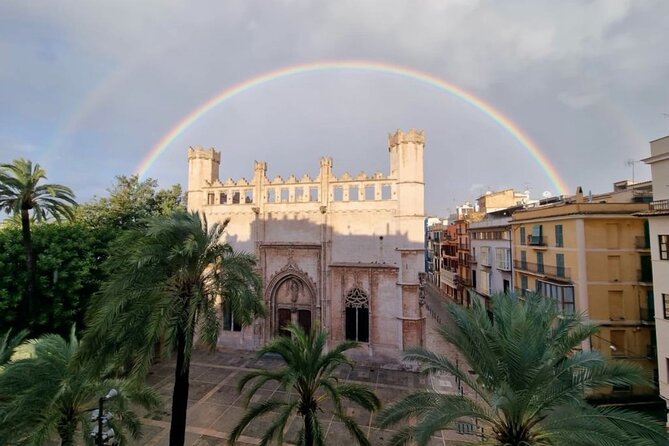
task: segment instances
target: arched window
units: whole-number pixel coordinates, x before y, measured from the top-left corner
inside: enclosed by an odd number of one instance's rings
[[[346,299],[346,312],[345,316],[346,322],[346,340],[354,340],[362,342],[369,342],[369,299],[366,293],[362,290],[358,288],[354,288],[348,292]]]

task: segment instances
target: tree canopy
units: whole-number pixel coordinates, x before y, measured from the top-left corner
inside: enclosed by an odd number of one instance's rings
[[[648,384],[642,367],[624,361],[607,359],[596,350],[581,350],[582,343],[598,331],[598,327],[583,322],[577,317],[569,317],[561,315],[552,300],[536,295],[527,296],[522,300],[510,295],[500,294],[492,297],[492,320],[478,299],[470,310],[453,304],[448,307],[453,322],[441,326],[439,333],[444,340],[456,347],[472,371],[462,370],[448,357],[420,348],[409,349],[404,355],[405,359],[420,362],[425,373],[448,373],[460,380],[470,392],[459,394],[443,394],[428,390],[411,394],[381,412],[379,420],[383,427],[403,422],[400,432],[392,438],[390,445],[405,445],[414,440],[420,446],[426,445],[435,431],[454,428],[457,422],[484,428],[479,434],[488,444],[521,446],[586,445],[596,446],[667,445],[667,437],[663,427],[652,418],[619,408],[591,406],[583,399],[588,392],[603,386]],[[406,419],[415,419],[415,425],[407,425]]]

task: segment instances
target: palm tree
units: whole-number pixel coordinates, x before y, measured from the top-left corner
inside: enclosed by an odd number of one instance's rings
[[[74,445],[76,429],[81,431],[85,443],[90,444],[91,421],[91,408],[96,407],[96,402],[111,389],[117,389],[118,394],[107,404],[114,417],[108,422],[123,443],[125,428],[134,439],[140,437],[140,424],[137,416],[128,406],[129,400],[146,408],[156,407],[159,401],[157,394],[147,387],[131,385],[125,380],[101,378],[94,373],[90,363],[78,361],[77,355],[80,345],[73,328],[68,341],[59,335],[47,334],[24,345],[33,350],[30,357],[9,362],[0,374],[0,395],[4,395],[0,402],[0,445],[42,445],[55,434],[59,436],[63,446]]]
[[[582,343],[599,330],[596,326],[581,322],[579,317],[566,317],[561,315],[552,300],[534,295],[521,300],[509,295],[502,294],[492,297],[492,321],[478,300],[470,310],[451,304],[448,308],[453,323],[439,327],[439,335],[456,348],[469,365],[471,372],[461,370],[447,357],[419,348],[410,349],[404,353],[405,359],[422,363],[425,373],[449,373],[461,381],[473,394],[441,394],[427,390],[411,394],[381,412],[379,422],[386,427],[407,419],[415,420],[415,426],[404,425],[390,441],[390,445],[403,445],[413,441],[422,446],[439,430],[452,429],[457,421],[485,427],[482,435],[487,444],[516,446],[527,445],[634,445],[667,444],[667,437],[662,426],[646,416],[615,408],[594,407],[584,402],[584,395],[593,390],[607,386],[641,384],[647,383],[643,370],[630,362],[606,360],[598,351],[580,350]]]
[[[12,337],[11,336],[12,329],[9,329],[0,339],[0,367],[9,362],[14,351],[16,347],[21,344],[28,334],[28,330],[22,330]]]
[[[38,165],[24,159],[18,159],[9,164],[0,164],[0,210],[4,210],[9,214],[20,215],[27,273],[28,278],[26,292],[26,298],[20,309],[20,323],[25,326],[30,322],[34,305],[36,282],[36,259],[33,251],[30,228],[31,217],[38,221],[42,221],[50,216],[59,221],[63,218],[72,219],[73,215],[73,207],[77,205],[72,190],[65,186],[57,184],[40,184],[41,180],[46,180],[46,171]]]
[[[255,316],[264,315],[261,280],[256,270],[256,259],[251,255],[234,251],[222,238],[227,222],[208,227],[199,214],[179,211],[169,215],[149,219],[146,226],[127,231],[110,257],[108,266],[111,276],[91,306],[87,336],[87,355],[110,358],[121,369],[138,378],[144,378],[157,353],[157,346],[164,345],[163,353],[177,352],[170,435],[170,446],[184,445],[191,351],[196,333],[202,343],[214,349],[217,343],[220,327],[218,303],[230,306],[237,321],[244,325],[250,324]]]
[[[264,433],[260,445],[267,445],[275,438],[278,445],[283,444],[283,433],[287,422],[294,411],[303,418],[304,426],[300,431],[298,444],[306,446],[323,446],[324,440],[321,425],[317,414],[324,400],[329,398],[334,403],[334,416],[342,422],[360,445],[371,445],[354,419],[345,414],[342,407],[342,399],[348,399],[369,411],[380,409],[380,402],[374,393],[367,386],[355,384],[341,384],[333,374],[338,365],[352,363],[343,352],[358,347],[358,342],[348,341],[338,344],[330,352],[325,352],[326,332],[315,326],[308,334],[299,325],[289,324],[285,331],[291,335],[276,337],[259,350],[258,357],[268,354],[278,354],[285,363],[285,367],[279,370],[258,370],[249,373],[242,378],[237,386],[240,393],[248,384],[254,381],[246,396],[247,402],[267,381],[278,381],[283,389],[292,389],[297,397],[285,402],[275,398],[252,405],[230,434],[229,444],[233,446],[246,427],[256,418],[274,411],[279,411],[277,418]]]

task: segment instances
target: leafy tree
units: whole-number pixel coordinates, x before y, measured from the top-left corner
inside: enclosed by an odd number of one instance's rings
[[[129,400],[149,409],[159,404],[157,393],[149,388],[130,384],[125,380],[100,378],[93,371],[90,363],[78,360],[77,355],[80,345],[73,328],[68,340],[58,335],[46,335],[38,339],[29,341],[29,346],[35,350],[31,357],[9,362],[0,375],[0,395],[5,396],[0,402],[0,445],[42,445],[56,433],[64,446],[75,445],[75,430],[79,429],[86,444],[91,444],[90,408],[96,407],[96,402],[112,388],[118,390],[118,395],[107,402],[108,408],[114,415],[109,424],[122,442],[125,437],[124,429],[134,438],[140,437],[140,424],[137,416],[128,406]]]
[[[131,228],[143,222],[150,217],[160,215],[168,215],[177,210],[185,210],[185,202],[183,193],[180,185],[176,184],[167,189],[158,189],[158,184],[156,180],[150,178],[140,181],[138,175],[126,176],[116,176],[116,183],[108,190],[109,194],[107,197],[99,197],[81,206],[78,217],[88,224],[96,227],[100,226],[123,229]]]
[[[349,341],[338,344],[330,352],[325,352],[326,332],[315,326],[308,334],[300,326],[292,324],[286,328],[291,337],[282,336],[273,339],[258,351],[258,358],[268,353],[278,354],[285,363],[285,367],[278,370],[260,370],[251,372],[244,376],[237,386],[241,393],[248,384],[253,383],[247,394],[247,403],[255,393],[268,381],[278,381],[284,390],[291,387],[297,398],[285,401],[275,398],[252,405],[230,434],[229,444],[233,446],[246,427],[256,418],[274,411],[279,411],[277,417],[264,433],[260,445],[265,446],[275,439],[277,444],[283,444],[283,434],[288,420],[294,412],[303,417],[304,425],[300,432],[298,444],[308,446],[324,444],[323,431],[317,414],[324,400],[328,398],[333,401],[335,417],[342,421],[348,430],[359,444],[364,445],[370,444],[355,420],[344,413],[341,399],[348,399],[370,411],[380,409],[380,403],[375,394],[367,386],[356,384],[340,384],[333,373],[340,364],[352,364],[343,352],[358,346],[357,342]]]
[[[461,370],[447,357],[419,348],[409,349],[404,355],[405,359],[422,362],[425,373],[443,372],[451,374],[463,382],[473,392],[474,397],[422,391],[411,394],[381,412],[379,420],[384,427],[409,419],[417,420],[414,426],[404,426],[390,441],[390,445],[404,445],[414,440],[420,446],[427,444],[432,434],[440,430],[453,428],[456,422],[478,422],[484,429],[484,439],[492,445],[666,445],[667,438],[663,428],[649,417],[617,408],[589,406],[583,399],[588,391],[605,386],[646,383],[643,370],[634,364],[606,359],[597,351],[580,351],[580,344],[598,331],[596,326],[583,323],[578,318],[562,317],[553,302],[540,296],[527,296],[524,301],[502,294],[492,297],[492,322],[483,306],[477,300],[470,310],[451,304],[448,308],[454,322],[440,327],[439,332],[444,340],[456,347],[475,374]]]
[[[36,272],[36,282],[42,291],[36,300],[30,324],[33,334],[37,333],[54,332],[66,335],[73,323],[82,326],[85,312],[92,294],[98,290],[105,276],[102,265],[108,254],[109,244],[115,233],[104,228],[93,228],[75,223],[65,224],[38,224],[31,229],[34,250],[39,259]],[[27,272],[24,265],[16,259],[21,257],[23,251],[21,229],[10,227],[0,230],[0,313],[0,332],[12,327],[19,326],[19,309],[24,293],[24,284],[27,279]]]
[[[0,209],[4,209],[9,214],[20,215],[27,274],[26,289],[26,297],[22,304],[22,325],[26,325],[31,319],[36,291],[36,260],[33,250],[30,227],[31,217],[39,221],[45,220],[50,216],[59,221],[63,218],[70,220],[73,216],[73,207],[77,205],[72,190],[65,186],[57,184],[40,184],[46,177],[46,171],[38,165],[24,159],[18,159],[9,164],[0,164]]]
[[[164,351],[177,352],[170,435],[170,445],[182,445],[184,441],[189,383],[190,360],[195,334],[199,334],[199,340],[213,349],[216,345],[220,329],[220,323],[217,303],[225,302],[231,306],[236,320],[249,325],[255,316],[264,314],[261,279],[255,270],[257,260],[251,255],[236,252],[226,243],[221,242],[226,223],[207,226],[197,213],[176,212],[167,217],[155,217],[149,220],[146,226],[123,232],[119,241],[119,251],[111,254],[109,267],[112,274],[91,307],[87,338],[87,355],[111,358],[117,367],[136,377],[144,377],[161,343],[167,347]]]

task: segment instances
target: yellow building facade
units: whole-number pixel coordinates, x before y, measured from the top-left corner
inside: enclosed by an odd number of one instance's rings
[[[595,199],[585,200],[581,192],[572,198],[515,212],[512,217],[512,253],[514,261],[514,282],[517,293],[537,292],[555,300],[563,312],[569,314],[584,314],[585,318],[601,327],[600,332],[582,345],[584,349],[597,349],[608,357],[630,360],[643,366],[648,372],[649,379],[656,377],[654,321],[652,298],[652,279],[647,221],[632,214],[648,209],[648,203],[633,203],[599,202]],[[657,394],[657,390],[651,387],[622,387],[602,389],[601,395],[607,397],[625,397]]]

